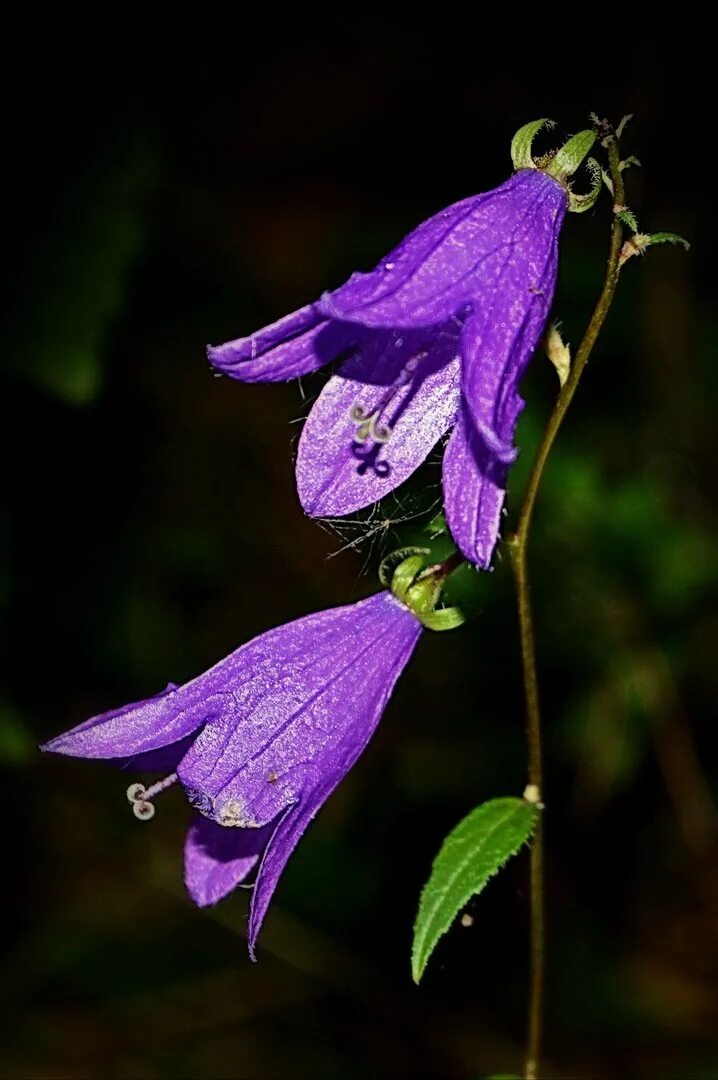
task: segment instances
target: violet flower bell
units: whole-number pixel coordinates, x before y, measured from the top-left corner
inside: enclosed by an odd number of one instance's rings
[[[572,194],[567,180],[582,162],[596,137],[593,131],[580,132],[548,160],[535,161],[530,152],[533,138],[546,120],[522,127],[511,143],[516,173],[497,189],[462,200],[417,227],[371,273],[355,273],[346,284],[255,334],[208,349],[211,364],[219,371],[244,382],[282,381],[306,374],[340,358],[342,363],[320,394],[305,423],[299,443],[296,470],[298,494],[306,514],[318,517],[346,515],[374,503],[405,480],[424,460],[438,441],[453,427],[443,461],[444,505],[448,526],[464,557],[484,568],[489,565],[498,536],[508,468],[516,455],[512,440],[523,403],[516,388],[544,331],[557,277],[558,239],[566,210],[588,209],[598,194],[600,179],[587,197]]]
[[[253,956],[257,935],[284,866],[308,824],[363,751],[375,729],[398,678],[412,654],[424,624],[438,628],[456,624],[449,609],[434,610],[439,592],[427,593],[427,584],[437,579],[435,574],[411,586],[419,568],[415,554],[409,560],[411,574],[399,567],[388,589],[357,603],[313,614],[262,634],[195,679],[180,687],[172,685],[155,697],[99,715],[48,742],[42,749],[83,758],[116,759],[137,771],[164,771],[170,775],[148,787],[133,783],[126,794],[138,819],[153,817],[155,797],[178,780],[198,811],[185,843],[185,881],[191,897],[200,907],[217,902],[256,869],[248,932],[250,952]]]

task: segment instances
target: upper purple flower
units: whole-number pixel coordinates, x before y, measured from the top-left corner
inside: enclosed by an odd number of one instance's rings
[[[248,938],[251,953],[280,874],[307,825],[362,752],[375,729],[395,683],[413,651],[423,627],[418,617],[387,590],[358,603],[313,614],[262,634],[195,679],[180,687],[171,685],[159,696],[97,716],[50,741],[42,749],[85,758],[118,758],[139,771],[168,771],[171,775],[148,788],[134,783],[126,793],[138,818],[150,818],[154,812],[153,797],[179,779],[192,803],[201,811],[190,828],[185,845],[185,883],[196,904],[208,905],[224,897],[259,864],[251,902]]]
[[[298,449],[297,484],[302,507],[312,516],[345,515],[375,502],[406,479],[421,464],[438,440],[453,427],[442,465],[447,524],[464,556],[482,567],[488,566],[498,537],[507,470],[516,455],[512,440],[523,403],[517,387],[543,332],[556,284],[559,234],[570,199],[564,183],[533,167],[522,168],[496,190],[460,201],[419,226],[370,273],[353,275],[345,285],[255,334],[209,349],[210,362],[220,371],[245,382],[286,380],[311,372],[338,358],[343,362],[321,392],[304,426]]]

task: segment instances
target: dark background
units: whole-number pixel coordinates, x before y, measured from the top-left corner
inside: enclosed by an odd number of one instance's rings
[[[164,796],[151,826],[134,821],[123,794],[128,779],[104,764],[41,757],[35,744],[96,712],[188,679],[264,628],[372,592],[380,554],[420,530],[437,489],[439,456],[371,522],[322,529],[301,515],[293,485],[291,445],[307,407],[296,384],[247,387],[210,375],[203,346],[248,333],[376,262],[408,229],[454,200],[499,184],[510,174],[509,139],[526,120],[552,115],[562,136],[585,126],[590,109],[613,118],[635,111],[623,148],[644,163],[627,174],[629,200],[644,229],[674,229],[692,240],[692,251],[663,247],[627,264],[617,300],[547,472],[531,552],[546,732],[549,953],[546,1029],[547,1075],[559,1077],[718,1077],[718,820],[711,794],[718,768],[714,705],[718,689],[715,239],[708,52],[701,28],[667,25],[651,39],[606,11],[590,38],[547,27],[494,26],[450,12],[405,26],[351,13],[351,28],[268,19],[267,26],[194,28],[195,41],[125,44],[127,26],[107,24],[86,47],[64,26],[6,43],[6,235],[10,261],[0,407],[4,494],[0,519],[0,606],[4,684],[0,694],[0,764],[5,792],[1,1076],[19,1077],[220,1078],[474,1077],[520,1068],[526,1004],[527,857],[517,858],[470,907],[474,926],[454,928],[438,949],[419,990],[410,981],[409,950],[418,894],[443,835],[478,801],[524,790],[525,755],[515,616],[506,561],[470,584],[481,614],[464,630],[424,638],[368,751],[304,838],[281,883],[252,966],[245,951],[246,895],[240,890],[212,911],[197,911],[183,894],[180,853],[188,812],[178,790]],[[611,211],[605,195],[593,213],[568,218],[555,312],[576,344],[600,285]],[[556,389],[555,372],[539,355],[528,372],[510,507],[515,511],[532,450]],[[309,398],[323,385],[321,375],[303,383]]]

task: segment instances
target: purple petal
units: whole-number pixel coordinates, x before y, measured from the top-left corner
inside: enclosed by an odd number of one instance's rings
[[[524,245],[533,228],[532,223],[540,217],[558,221],[557,231],[566,208],[567,194],[556,181],[537,170],[522,170],[493,191],[461,201],[420,225],[373,271],[367,274],[355,274],[345,285],[321,298],[318,307],[327,318],[349,320],[366,326],[406,328],[438,324],[467,309],[474,299],[500,282],[506,265],[512,262],[516,248]]]
[[[180,690],[172,683],[160,694],[145,700],[103,713],[58,736],[42,746],[42,750],[79,757],[102,758],[130,757],[175,744],[198,729],[209,714],[195,679]],[[158,762],[150,759],[150,768],[154,769]],[[174,749],[168,752],[174,758]],[[140,769],[142,763],[134,765]]]
[[[341,778],[329,786],[317,786],[298,808],[289,810],[277,826],[266,848],[256,880],[252,895],[248,929],[248,943],[250,956],[254,961],[257,938],[280,877],[294,849],[308,826]]]
[[[499,461],[477,434],[464,406],[445,450],[443,464],[444,511],[451,535],[465,558],[483,568],[488,568],[499,534],[505,491],[506,465]]]
[[[136,773],[161,773],[165,774],[175,772],[179,763],[189,748],[196,735],[196,730],[176,742],[142,753],[132,755],[121,762],[121,768]]]
[[[471,315],[466,319],[462,335],[463,391],[479,435],[500,461],[509,463],[516,457],[512,444],[517,417],[523,405],[517,390],[519,382],[542,336],[555,288],[558,257],[558,237],[565,210],[564,193],[554,183],[549,190],[552,197],[544,199],[525,219],[523,236],[516,240],[496,276],[486,279],[474,296]]]
[[[232,689],[224,695],[223,711],[205,727],[177,770],[190,798],[202,812],[224,825],[244,827],[266,825],[292,805],[303,806],[311,791],[328,785],[331,790],[359,755],[376,726],[394,684],[412,652],[422,628],[414,615],[385,591],[356,604],[314,614],[261,635],[225,661],[233,667]]]
[[[347,359],[337,375],[329,380],[309,414],[300,438],[296,470],[299,497],[304,510],[312,516],[345,515],[375,502],[402,483],[421,463],[454,421],[459,399],[459,326],[452,323],[429,334],[425,331],[371,331],[357,354]],[[390,428],[389,441],[357,440],[358,423],[350,417],[354,407],[360,407],[364,416],[376,415],[376,423]]]
[[[217,903],[245,879],[258,862],[274,829],[273,825],[260,829],[245,830],[225,828],[197,814],[187,833],[184,851],[184,878],[187,889],[193,901],[202,907]]]
[[[316,305],[309,305],[250,336],[232,341],[216,347],[208,346],[208,357],[213,367],[227,375],[244,382],[265,382],[284,381],[315,371],[333,360],[357,341],[360,332],[354,327],[330,323],[321,315]]]

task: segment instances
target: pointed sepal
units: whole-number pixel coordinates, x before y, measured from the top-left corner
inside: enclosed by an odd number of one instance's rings
[[[438,631],[453,629],[466,621],[463,612],[457,607],[440,607],[441,595],[446,579],[456,565],[456,555],[443,562],[426,566],[426,557],[431,553],[425,548],[404,548],[390,554],[382,563],[380,569],[380,579],[403,605],[408,608],[427,629]]]
[[[604,177],[599,163],[593,158],[587,158],[586,165],[592,184],[590,191],[582,195],[569,189],[569,212],[582,213],[592,208],[595,204],[600,193]]]
[[[596,139],[596,131],[591,129],[585,129],[570,138],[556,153],[546,167],[545,171],[556,179],[563,183],[575,173],[586,158]]]
[[[554,126],[554,122],[546,118],[528,123],[519,129],[513,137],[511,145],[511,156],[515,170],[537,168],[532,153],[532,147],[533,141],[538,132],[545,127],[550,128]]]

